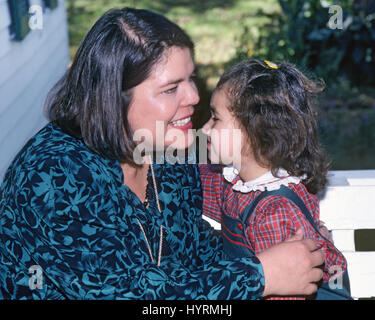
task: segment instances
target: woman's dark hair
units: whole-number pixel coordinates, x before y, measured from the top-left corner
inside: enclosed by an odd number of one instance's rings
[[[193,56],[194,46],[188,35],[178,26],[161,15],[149,11],[129,8],[107,11],[92,27],[81,44],[69,69],[59,82],[50,90],[46,102],[48,118],[68,133],[82,140],[90,149],[106,158],[115,159],[124,162],[134,163],[133,152],[135,145],[132,139],[132,131],[127,119],[128,109],[131,101],[133,88],[148,78],[154,65],[161,60],[165,51],[173,46],[188,48]]]
[[[307,175],[303,182],[311,193],[316,194],[324,189],[327,182],[327,173],[329,164],[319,143],[316,113],[312,102],[317,94],[323,90],[324,85],[320,82],[311,80],[289,63],[282,63],[278,66],[254,59],[247,59],[235,65],[223,74],[215,90],[225,89],[229,97],[231,110],[246,132],[256,161],[261,165],[271,168],[272,173],[276,175],[279,168],[285,169],[290,175],[297,176]]]

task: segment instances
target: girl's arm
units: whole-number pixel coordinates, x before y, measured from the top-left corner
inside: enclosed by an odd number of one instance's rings
[[[220,170],[213,170],[214,165],[206,164],[198,164],[202,183],[203,199],[203,214],[219,222],[221,221],[221,217],[222,197],[223,178]],[[220,168],[216,164],[216,169]]]

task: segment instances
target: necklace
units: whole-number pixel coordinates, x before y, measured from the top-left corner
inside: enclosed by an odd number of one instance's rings
[[[150,194],[149,193],[149,173],[152,167],[152,162],[150,162],[150,167],[149,165],[148,171],[146,176],[147,184],[146,182],[145,193],[145,198],[143,202],[144,207],[147,209],[149,205]],[[150,156],[150,161],[152,161],[152,160]]]
[[[158,194],[155,176],[151,156],[150,158],[150,167],[152,175],[152,178],[155,195],[157,205],[159,213],[161,213],[161,209]],[[164,226],[160,225],[160,233],[159,248],[157,266],[160,266],[161,260],[163,241],[163,227]],[[153,257],[150,245],[144,229],[138,218],[137,220],[139,225],[145,239],[149,254],[152,262],[154,262],[154,257]],[[145,200],[143,203],[147,209],[149,204],[148,189],[148,182],[146,186],[146,191]],[[147,176],[147,182],[148,180],[148,174]]]
[[[154,192],[155,194],[155,198],[158,210],[161,214],[161,209],[159,200],[157,187],[155,175],[153,165],[151,157],[150,159],[150,165],[149,170],[151,170],[152,179]],[[147,182],[145,195],[145,199],[143,203],[144,204],[146,208],[149,204],[149,200],[148,175],[147,176]]]
[[[148,179],[148,175],[147,177],[147,182],[145,192],[145,198],[143,202],[144,207],[147,208],[148,208],[149,202],[149,197],[148,184],[149,186]]]

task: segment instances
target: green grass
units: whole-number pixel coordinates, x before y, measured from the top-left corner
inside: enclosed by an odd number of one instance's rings
[[[259,30],[264,23],[268,22],[268,18],[263,13],[280,11],[276,0],[201,0],[136,0],[68,0],[68,13],[71,57],[73,57],[80,43],[91,26],[103,13],[112,8],[120,8],[126,6],[152,10],[164,15],[182,27],[192,38],[196,46],[196,62],[200,67],[202,75],[210,89],[214,87],[220,75],[224,70],[225,63],[232,59],[239,44],[239,38],[246,25],[254,37],[257,37]]]

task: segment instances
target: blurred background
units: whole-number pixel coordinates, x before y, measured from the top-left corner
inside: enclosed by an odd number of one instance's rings
[[[67,8],[71,58],[73,56],[80,42],[90,27],[99,16],[110,8],[128,6],[153,10],[164,15],[181,26],[192,38],[196,46],[196,62],[199,67],[200,80],[199,85],[202,99],[195,119],[196,127],[200,127],[208,117],[207,107],[211,91],[214,87],[219,77],[228,66],[242,59],[251,57],[271,60],[275,62],[288,61],[295,64],[310,76],[323,79],[326,84],[326,89],[317,102],[321,140],[332,161],[331,169],[375,169],[375,0],[345,0],[341,1],[325,0],[161,0],[95,0],[67,0]],[[329,12],[329,8],[333,5],[339,5],[343,12]],[[336,29],[330,28],[329,19]]]

